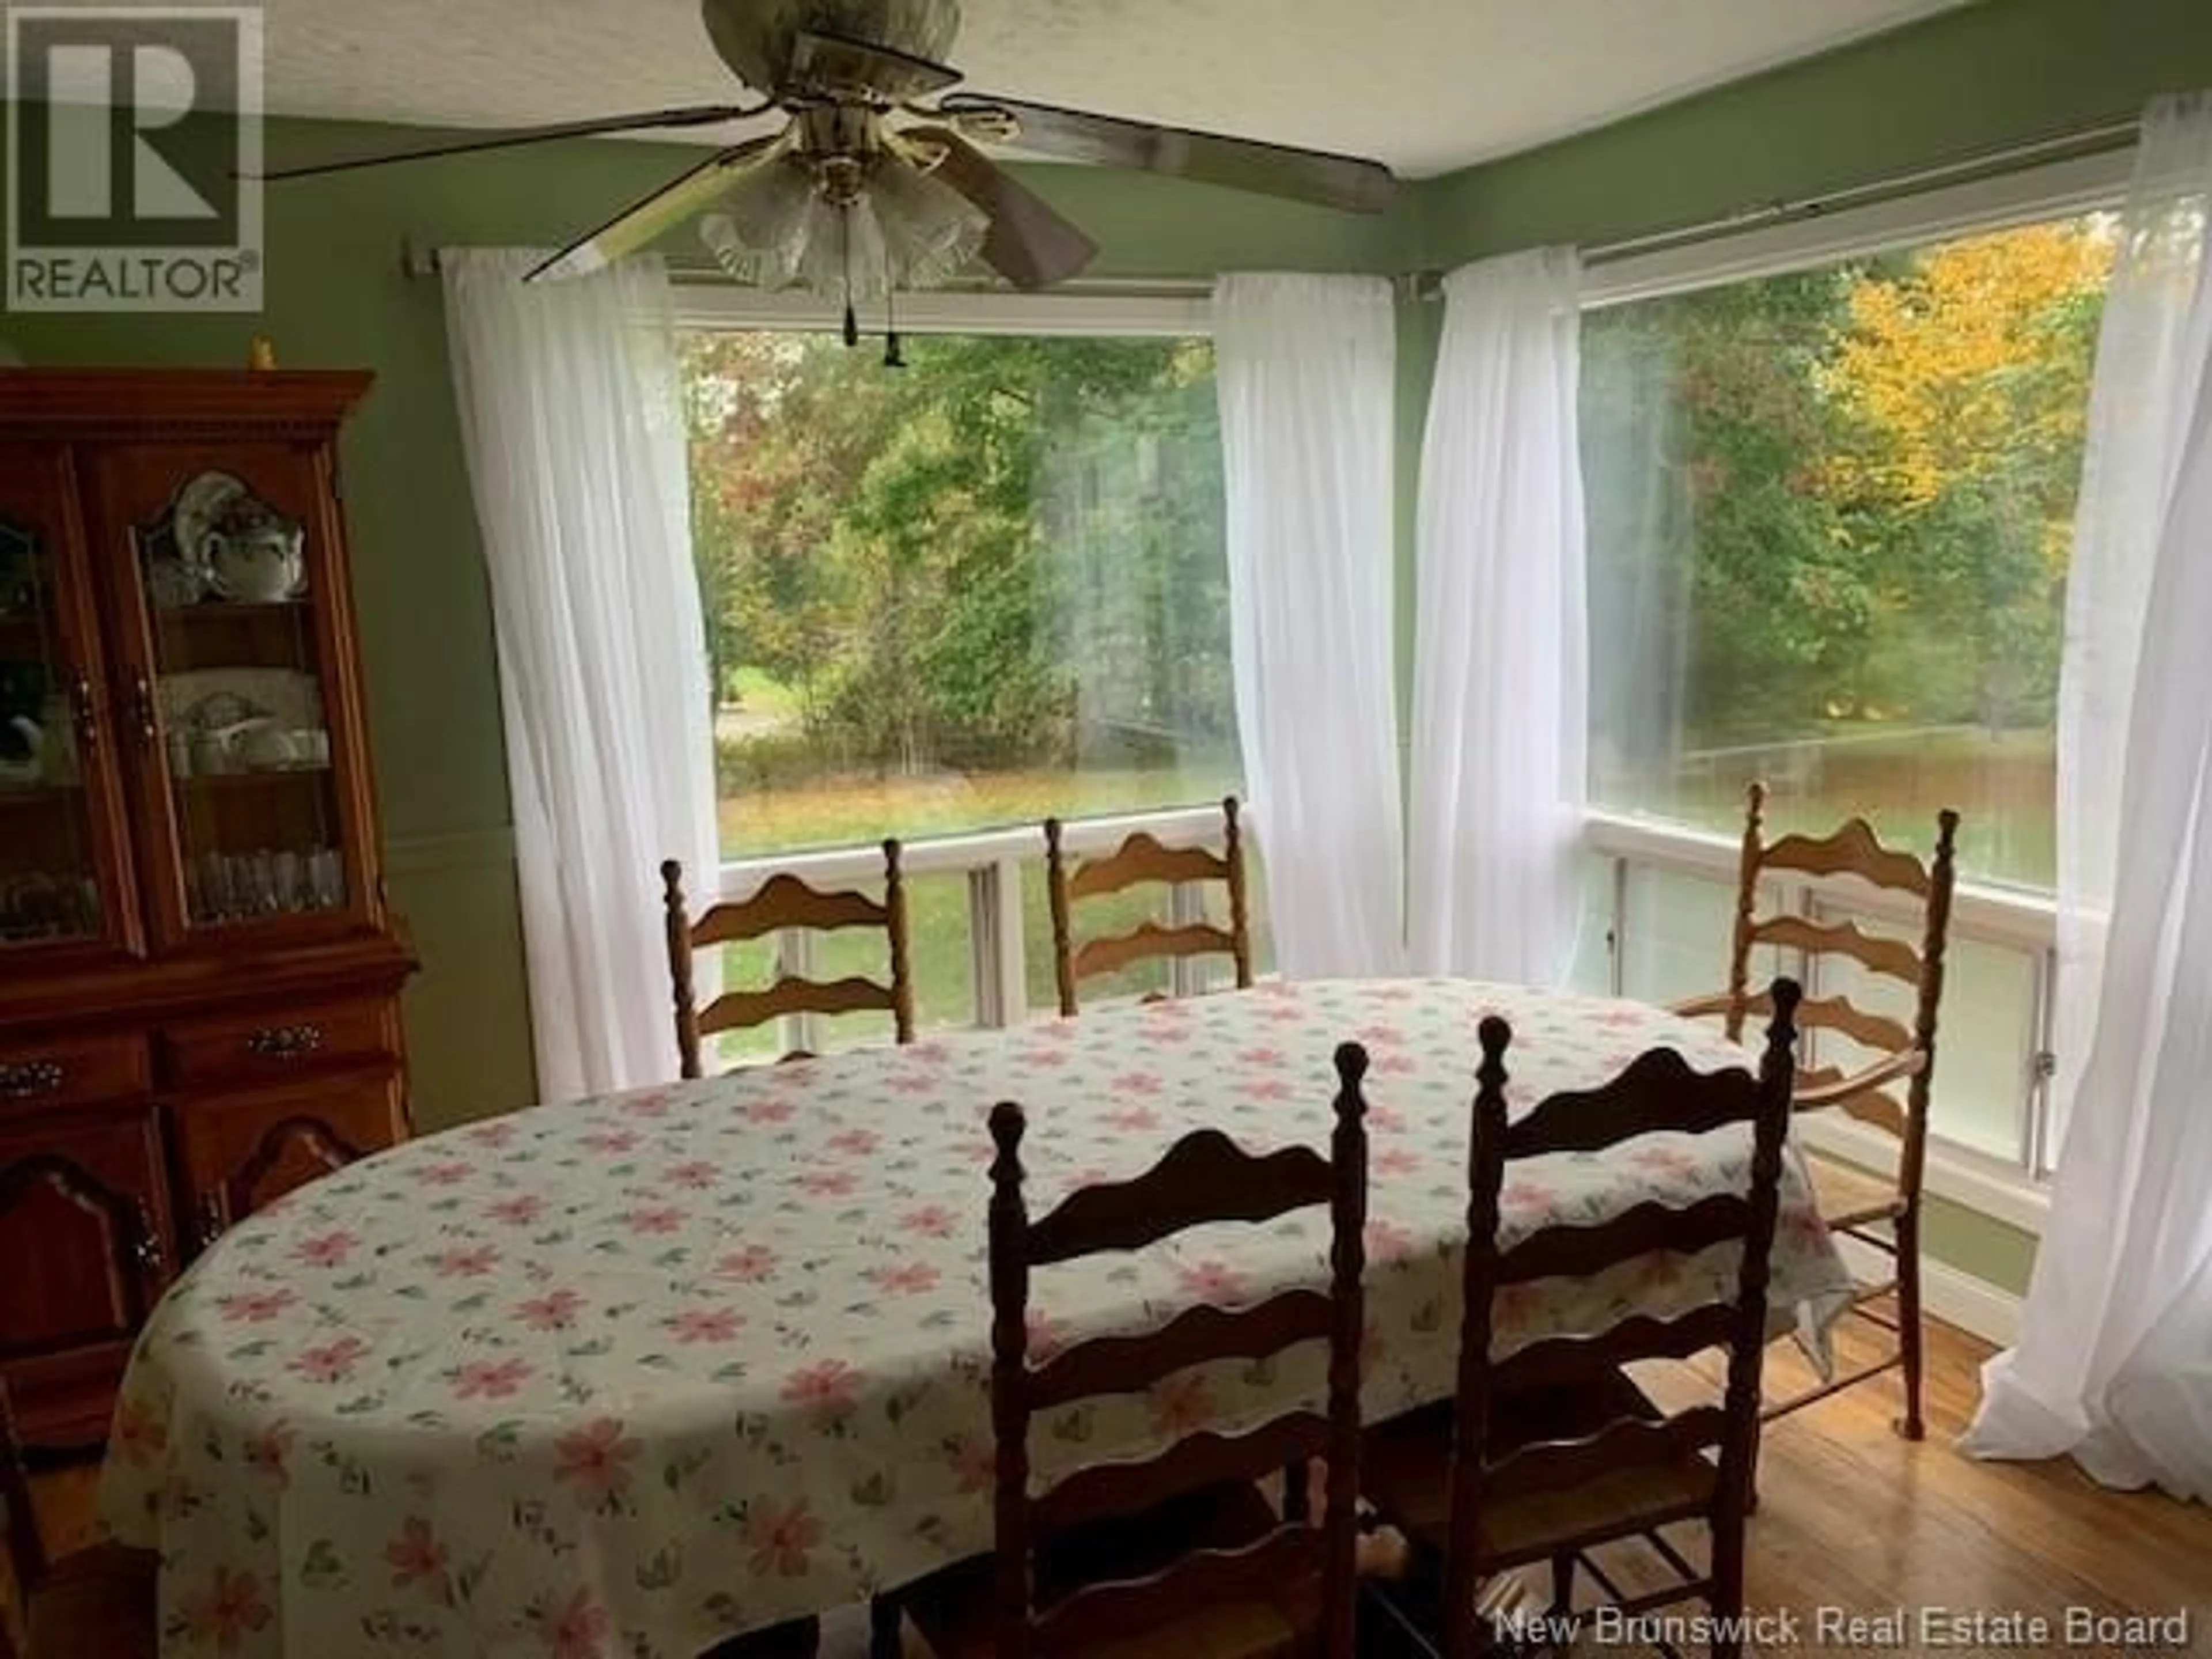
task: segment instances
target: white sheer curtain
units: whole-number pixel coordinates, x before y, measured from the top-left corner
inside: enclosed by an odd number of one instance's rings
[[[685,453],[665,272],[657,261],[628,263],[590,277],[526,286],[520,278],[542,255],[507,250],[447,250],[441,255],[454,380],[472,490],[491,580],[540,1096],[551,1100],[646,1084],[675,1075],[657,866],[670,855],[683,859],[700,882],[713,867],[715,841],[710,720],[702,619],[691,561]]]
[[[2039,1458],[2070,1453],[2099,1480],[2212,1499],[2212,652],[2204,647],[2212,605],[2212,94],[2154,103],[2147,118],[2098,350],[2083,489],[2069,580],[2059,728],[2061,975],[2056,1098],[2065,1115],[2051,1217],[2039,1248],[2019,1346],[1989,1363],[1982,1410],[1963,1443],[1984,1457]]]
[[[1279,969],[1289,978],[1382,975],[1402,971],[1403,864],[1395,676],[1394,508],[1395,308],[1391,286],[1382,278],[1255,274],[1224,276],[1215,290],[1214,316],[1226,495],[1236,702],[1247,787],[1264,868]]]
[[[1587,684],[1583,495],[1578,450],[1579,263],[1571,249],[1546,249],[1485,261],[1456,271],[1446,283],[1447,313],[1424,447],[1419,512],[1410,828],[1409,939],[1415,971],[1543,985],[1563,980],[1572,961],[1578,910],[1577,854],[1585,790]]]

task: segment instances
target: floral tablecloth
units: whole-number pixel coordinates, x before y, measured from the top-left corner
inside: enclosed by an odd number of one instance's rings
[[[1641,1006],[1442,981],[1312,983],[1131,1007],[538,1109],[413,1143],[321,1182],[228,1232],[168,1294],[143,1334],[119,1398],[103,1503],[118,1536],[162,1550],[163,1654],[295,1659],[409,1655],[689,1659],[727,1634],[848,1604],[989,1546],[985,1114],[1000,1098],[1024,1104],[1035,1212],[1076,1183],[1136,1174],[1188,1128],[1216,1124],[1255,1147],[1325,1139],[1338,1042],[1356,1038],[1374,1055],[1366,1409],[1377,1419],[1451,1392],[1476,1020],[1491,1011],[1511,1020],[1516,1098],[1597,1084],[1643,1048],[1668,1043],[1705,1066],[1743,1061],[1717,1033]],[[1231,1304],[1325,1278],[1326,1215],[1207,1230],[1109,1266],[1070,1264],[1036,1277],[1038,1344],[1148,1324],[1194,1298]],[[1187,1372],[1146,1397],[1068,1408],[1036,1431],[1041,1469],[1141,1454],[1199,1423],[1231,1427],[1321,1394],[1319,1353]],[[1618,1158],[1554,1158],[1522,1169],[1504,1194],[1509,1230],[1563,1214],[1601,1215],[1660,1188],[1680,1201],[1742,1178],[1748,1144],[1661,1137]],[[1632,1304],[1664,1314],[1733,1276],[1726,1253],[1645,1260],[1574,1296],[1556,1282],[1520,1288],[1501,1310],[1500,1342],[1590,1328]],[[1793,1168],[1774,1269],[1775,1301],[1831,1317],[1849,1281]]]

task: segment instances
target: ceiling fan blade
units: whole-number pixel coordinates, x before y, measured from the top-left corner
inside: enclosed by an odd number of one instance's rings
[[[415,148],[265,170],[254,177],[268,181],[279,181],[474,152],[617,132],[712,125],[761,114],[774,106],[764,104],[752,106],[686,106],[523,129],[502,130]]]
[[[832,33],[803,30],[794,39],[790,75],[793,86],[816,93],[855,94],[895,103],[936,94],[958,84],[963,77],[957,70],[892,49]]]
[[[726,149],[645,198],[528,272],[526,281],[576,276],[592,273],[646,246],[680,222],[704,210],[744,172],[780,152],[789,142],[789,129],[783,132]]]
[[[1060,158],[1153,171],[1237,189],[1276,195],[1355,211],[1380,212],[1394,199],[1397,181],[1387,167],[1370,161],[979,94],[960,94],[942,100],[940,113],[956,118],[1002,112],[1015,120],[1019,132],[1006,141],[1016,147]]]
[[[1087,235],[957,134],[945,128],[909,128],[902,137],[942,147],[945,155],[933,173],[983,211],[992,222],[980,252],[983,259],[1018,288],[1029,290],[1048,287],[1079,274],[1097,256],[1100,249]]]

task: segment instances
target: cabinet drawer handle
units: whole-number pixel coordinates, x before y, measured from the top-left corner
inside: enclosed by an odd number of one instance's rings
[[[324,1029],[312,1022],[285,1026],[258,1029],[248,1036],[246,1045],[250,1052],[259,1057],[280,1060],[298,1059],[319,1051],[325,1043]]]
[[[89,677],[79,672],[70,681],[70,700],[81,749],[88,754],[97,750],[100,737],[100,709],[96,694]]]
[[[132,684],[132,702],[135,724],[142,744],[150,749],[160,738],[160,717],[153,684],[144,674],[135,676]]]
[[[166,1276],[167,1270],[167,1251],[155,1226],[151,1214],[143,1203],[137,1206],[138,1231],[133,1244],[133,1254],[140,1267],[147,1273],[159,1279]]]
[[[60,1093],[67,1075],[65,1066],[51,1059],[28,1061],[0,1063],[0,1099],[21,1100]]]

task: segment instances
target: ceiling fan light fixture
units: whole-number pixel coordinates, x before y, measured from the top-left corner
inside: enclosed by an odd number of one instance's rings
[[[805,161],[796,158],[750,173],[733,185],[717,210],[701,220],[700,237],[726,274],[739,283],[771,289],[804,287],[837,301],[879,301],[893,292],[939,287],[959,275],[976,255],[989,229],[989,219],[957,191],[895,159],[879,158],[848,206],[827,199]]]

